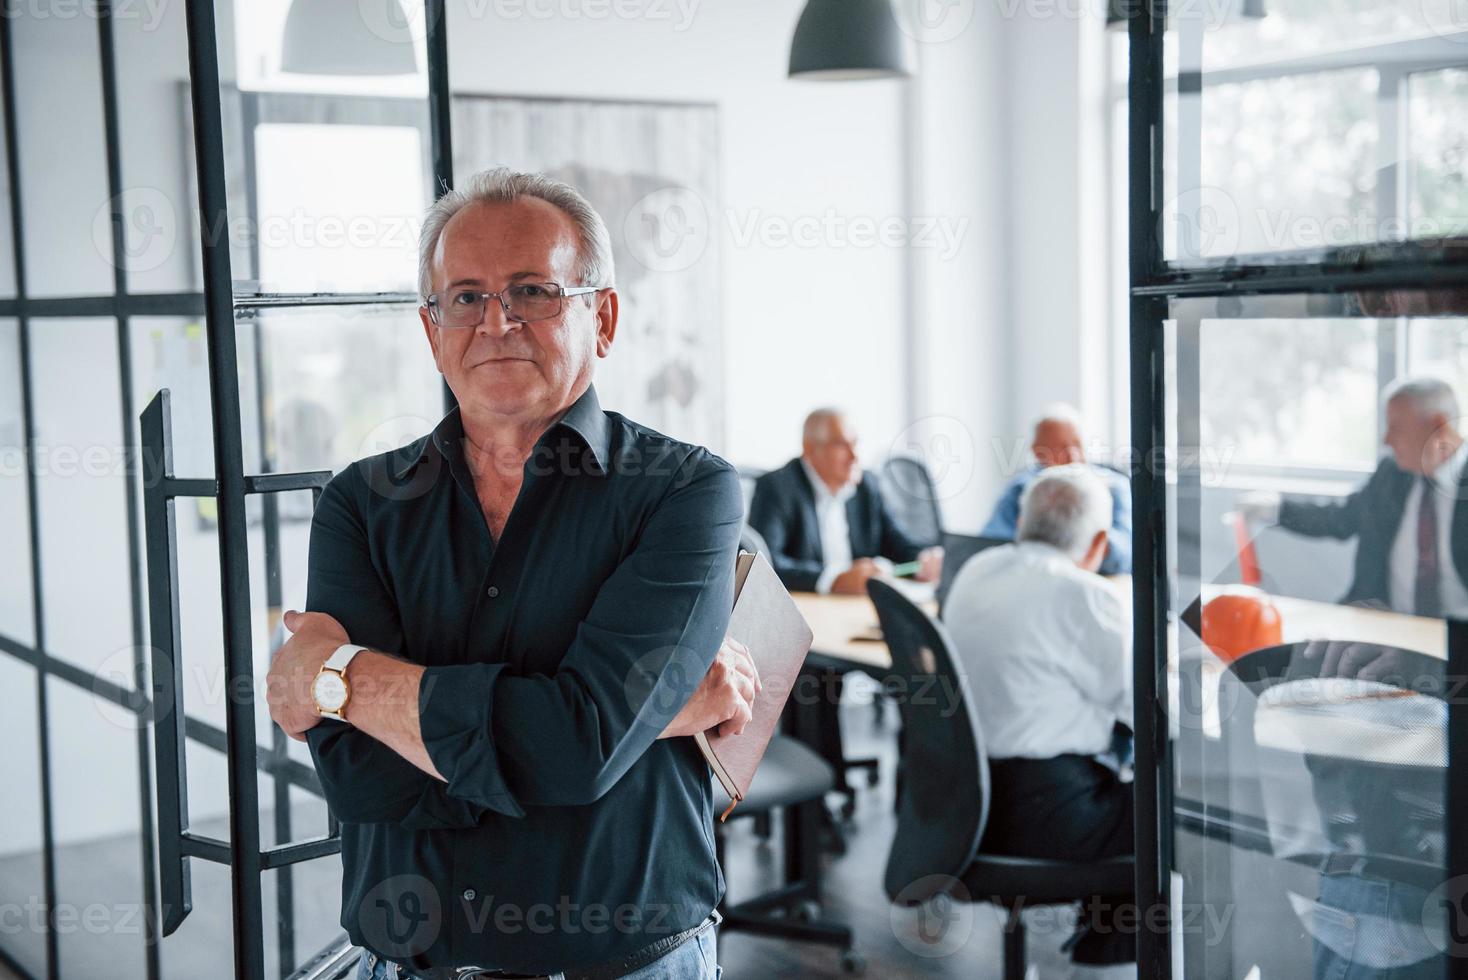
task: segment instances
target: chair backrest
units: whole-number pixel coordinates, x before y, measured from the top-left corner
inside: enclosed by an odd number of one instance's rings
[[[768,545],[758,532],[746,523],[741,529],[739,546],[741,550],[764,556],[768,559],[769,555]]]
[[[1397,648],[1356,644],[1341,657],[1305,656],[1305,643],[1291,643],[1254,651],[1234,660],[1222,674],[1216,700],[1221,738],[1207,749],[1217,756],[1203,761],[1207,771],[1228,777],[1216,787],[1228,797],[1220,802],[1235,813],[1259,807],[1276,856],[1314,867],[1327,855],[1343,851],[1368,856],[1375,864],[1375,874],[1432,889],[1443,872],[1443,816],[1446,749],[1445,662],[1429,655]],[[1369,684],[1353,676],[1361,664],[1382,656]]]
[[[740,481],[745,515],[747,519],[755,489],[757,479],[764,474],[767,470],[755,467],[736,466]]]
[[[945,551],[941,576],[936,591],[940,619],[942,618],[948,593],[962,566],[970,559],[979,553],[990,548],[1010,543],[1008,539],[977,536],[945,532],[941,541]]]
[[[884,461],[879,474],[879,484],[883,497],[899,526],[908,537],[924,547],[940,543],[943,531],[936,489],[930,473],[922,460],[912,456],[896,455]]]
[[[891,585],[874,578],[867,583],[892,659],[892,666],[882,685],[899,707],[903,723],[903,775],[897,810],[897,827],[888,857],[884,883],[889,898],[915,902],[926,899],[922,883],[930,883],[933,894],[943,889],[943,880],[958,879],[973,861],[986,824],[989,799],[989,769],[966,678],[952,653],[952,646],[945,628]]]

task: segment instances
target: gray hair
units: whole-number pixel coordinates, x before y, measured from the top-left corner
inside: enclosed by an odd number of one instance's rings
[[[1405,399],[1423,416],[1441,414],[1451,421],[1458,418],[1458,402],[1452,387],[1445,381],[1434,377],[1402,378],[1388,386],[1383,396],[1382,405],[1387,404],[1398,399]]]
[[[814,410],[806,417],[802,431],[802,441],[819,443],[826,440],[829,436],[830,423],[845,417],[844,412],[834,407],[822,407]]]
[[[431,290],[431,265],[433,255],[446,225],[455,214],[475,202],[508,203],[523,197],[533,197],[546,201],[566,213],[576,225],[580,239],[578,251],[578,282],[563,285],[590,285],[605,287],[614,286],[614,262],[610,236],[604,221],[587,199],[571,185],[541,173],[518,172],[504,166],[474,173],[458,187],[447,192],[428,208],[420,234],[418,287],[421,299],[426,300]]]
[[[1062,402],[1055,402],[1046,406],[1035,420],[1031,432],[1037,432],[1041,426],[1047,423],[1062,423],[1071,426],[1079,438],[1084,436],[1084,422],[1081,413],[1072,405]]]
[[[1086,464],[1068,464],[1045,469],[1030,482],[1021,496],[1017,538],[1047,543],[1059,549],[1076,561],[1084,557],[1095,535],[1111,527],[1112,497],[1102,481]]]

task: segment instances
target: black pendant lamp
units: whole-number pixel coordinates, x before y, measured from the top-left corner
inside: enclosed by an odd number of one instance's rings
[[[808,0],[797,24],[792,43],[789,64],[789,77],[796,79],[839,81],[907,77],[911,75],[908,53],[908,39],[899,26],[890,0]]]

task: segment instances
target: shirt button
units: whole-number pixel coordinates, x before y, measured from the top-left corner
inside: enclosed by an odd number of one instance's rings
[[[476,890],[472,888],[468,888],[463,891],[462,896],[465,902],[471,902],[475,900],[477,896]]]
[[[490,586],[487,591],[488,598],[496,598],[499,594],[499,589],[495,586]]]

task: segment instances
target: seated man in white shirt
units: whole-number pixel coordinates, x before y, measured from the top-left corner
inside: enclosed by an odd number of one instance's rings
[[[1087,861],[1133,853],[1132,787],[1096,758],[1110,748],[1115,726],[1132,720],[1130,616],[1124,599],[1097,571],[1105,554],[1112,511],[1112,496],[1098,477],[1083,465],[1047,468],[1030,483],[1022,496],[1016,543],[986,550],[969,561],[956,576],[943,615],[968,678],[991,769],[991,803],[982,847],[986,852]],[[1130,895],[1087,899],[1072,957],[1082,975],[1108,976],[1135,975],[1120,965],[1134,962],[1136,918]]]

